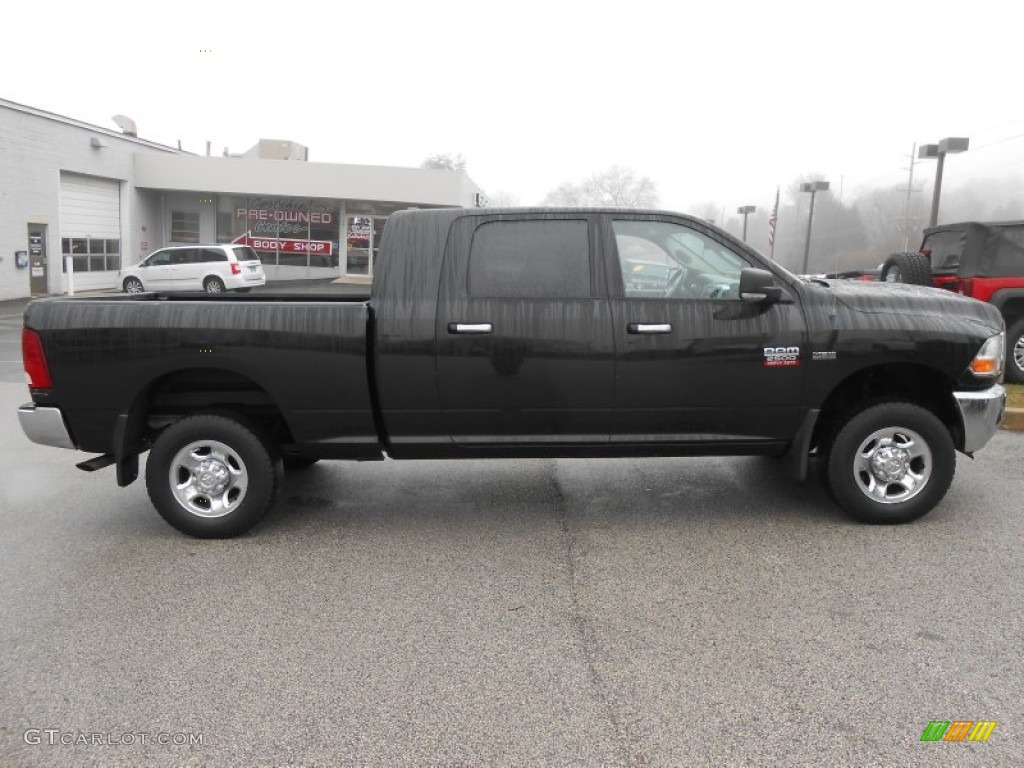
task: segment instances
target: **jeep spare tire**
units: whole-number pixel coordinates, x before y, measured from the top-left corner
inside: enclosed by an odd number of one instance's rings
[[[901,283],[932,286],[931,268],[929,259],[921,253],[913,252],[902,252],[893,254],[884,262],[880,276],[880,280],[886,282],[903,282]]]

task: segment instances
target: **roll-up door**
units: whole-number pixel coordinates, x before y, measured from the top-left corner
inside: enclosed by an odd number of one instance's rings
[[[74,268],[76,273],[120,269],[121,241],[120,185],[118,181],[96,177],[66,173],[62,173],[60,185],[60,216],[62,255],[74,255]]]

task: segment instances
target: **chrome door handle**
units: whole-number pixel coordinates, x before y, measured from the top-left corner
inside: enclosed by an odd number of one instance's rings
[[[627,333],[632,334],[667,334],[672,332],[672,325],[668,323],[631,323],[627,325]]]
[[[448,332],[451,334],[488,334],[492,332],[493,328],[492,323],[448,323]]]

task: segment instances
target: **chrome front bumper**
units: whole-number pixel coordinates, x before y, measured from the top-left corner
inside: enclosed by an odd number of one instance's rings
[[[1003,420],[1006,400],[1006,389],[1001,385],[997,384],[986,390],[975,392],[953,392],[961,416],[964,438],[963,453],[970,454],[982,448],[993,436]]]
[[[31,441],[44,445],[72,449],[77,448],[68,431],[59,408],[27,404],[20,407],[18,411],[19,421],[24,432]]]

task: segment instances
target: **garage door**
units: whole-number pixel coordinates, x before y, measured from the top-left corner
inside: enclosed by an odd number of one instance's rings
[[[75,272],[92,272],[119,269],[121,248],[120,239],[120,186],[119,181],[75,174],[62,173],[60,188],[60,212],[62,255],[73,254]]]

